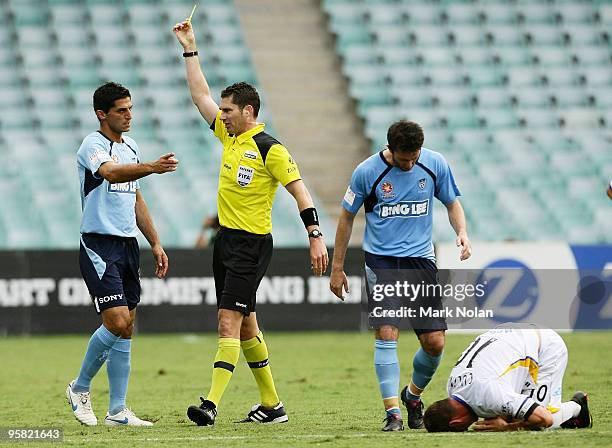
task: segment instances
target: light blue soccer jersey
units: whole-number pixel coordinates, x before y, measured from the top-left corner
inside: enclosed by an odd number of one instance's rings
[[[364,250],[373,254],[398,257],[420,257],[436,261],[432,240],[433,214],[433,201],[434,197],[446,205],[452,203],[460,194],[447,162],[441,154],[423,147],[418,161],[410,171],[404,171],[389,164],[384,158],[382,151],[363,161],[354,171],[342,204],[347,211],[355,215],[363,204],[366,214],[366,226],[363,246]]]
[[[84,139],[77,153],[77,162],[80,181],[82,210],[81,233],[93,233],[127,237],[134,237],[138,235],[135,212],[136,190],[140,188],[138,181],[118,183],[110,183],[98,174],[98,170],[103,163],[111,161],[121,164],[136,163],[140,162],[140,153],[136,142],[129,137],[123,135],[123,143],[118,143],[110,140],[99,131],[90,134]]]

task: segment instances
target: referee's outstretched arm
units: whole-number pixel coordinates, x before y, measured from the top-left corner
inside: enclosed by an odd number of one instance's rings
[[[219,110],[219,107],[212,97],[210,89],[200,65],[194,32],[190,21],[186,20],[173,26],[173,31],[184,50],[183,54],[185,61],[187,79],[192,99],[200,113],[209,125],[214,121]]]
[[[306,228],[310,245],[311,268],[315,276],[322,276],[326,271],[328,264],[328,252],[322,235],[319,231],[319,226],[318,219],[311,195],[302,180],[296,180],[286,185],[286,189],[295,199],[301,216]],[[313,217],[306,216],[313,213]]]

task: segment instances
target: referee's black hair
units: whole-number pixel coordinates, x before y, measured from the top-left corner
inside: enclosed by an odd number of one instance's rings
[[[94,111],[101,110],[106,113],[115,105],[115,101],[124,98],[131,97],[129,90],[120,84],[113,82],[107,82],[95,90],[93,97],[93,105]]]
[[[422,147],[424,140],[424,135],[423,130],[420,125],[415,122],[403,120],[400,120],[389,127],[387,134],[387,138],[389,150],[393,153],[398,152],[412,153],[417,151]]]
[[[239,82],[231,85],[224,89],[221,93],[221,98],[232,97],[232,102],[239,106],[240,110],[244,109],[247,105],[252,105],[254,112],[254,116],[257,117],[260,109],[260,98],[256,89],[251,85],[245,82]]]

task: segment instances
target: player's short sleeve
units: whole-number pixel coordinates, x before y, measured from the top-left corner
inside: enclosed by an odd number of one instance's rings
[[[534,410],[539,406],[537,402],[528,396],[517,393],[510,386],[504,382],[499,380],[490,380],[484,388],[483,392],[483,408],[492,415],[498,416],[509,417],[513,419],[527,420]]]
[[[222,120],[220,119],[221,111],[219,111],[210,126],[210,128],[213,132],[216,137],[220,140],[224,146],[229,139],[230,135],[228,131],[226,127]]]
[[[365,173],[364,169],[361,165],[356,168],[351,177],[350,183],[342,200],[342,205],[349,213],[356,214],[362,205],[368,193],[365,187]]]
[[[77,161],[94,175],[95,178],[101,178],[97,172],[101,165],[104,163],[112,161],[111,157],[108,150],[102,141],[92,138],[86,138],[83,142],[77,154]]]
[[[269,173],[284,186],[296,180],[300,180],[301,176],[297,165],[286,148],[280,144],[273,144],[270,148],[266,156],[265,165]]]
[[[440,200],[443,204],[447,205],[453,202],[461,194],[457,186],[449,164],[443,157],[440,157],[437,164],[436,183],[436,188],[435,197]]]

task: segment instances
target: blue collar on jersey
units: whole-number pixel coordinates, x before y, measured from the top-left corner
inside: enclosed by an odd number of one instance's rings
[[[113,156],[112,155],[113,144],[117,142],[112,140],[101,131],[99,129],[97,132],[105,138],[110,142],[110,146],[109,155]],[[137,162],[140,163],[137,152],[122,138],[121,143],[125,144],[134,154],[137,158]]]
[[[380,158],[386,166],[385,170],[380,174],[372,186],[369,195],[365,198],[364,203],[364,209],[365,213],[369,213],[374,211],[374,208],[378,202],[378,199],[376,195],[376,188],[382,180],[394,167],[394,166],[387,161],[383,154],[383,150],[379,152]],[[437,196],[438,191],[437,188],[436,176],[433,171],[417,160],[415,164],[423,169],[432,179],[434,183],[434,192]]]

